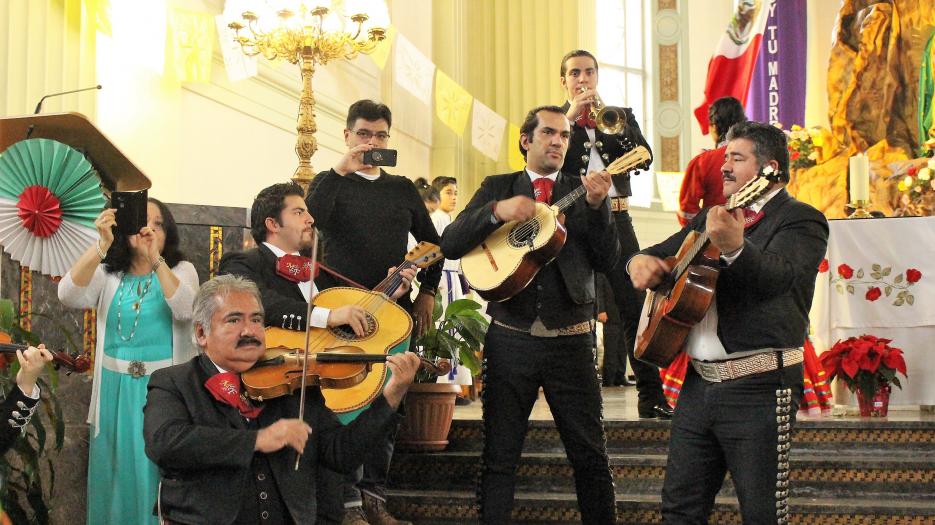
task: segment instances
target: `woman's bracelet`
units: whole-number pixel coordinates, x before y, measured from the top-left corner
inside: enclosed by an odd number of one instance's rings
[[[165,262],[165,261],[164,257],[160,256],[157,261],[153,264],[152,268],[152,272],[156,272]]]
[[[97,253],[100,259],[100,261],[103,261],[106,257],[106,253],[107,252],[102,249],[100,239],[96,242],[96,247]]]

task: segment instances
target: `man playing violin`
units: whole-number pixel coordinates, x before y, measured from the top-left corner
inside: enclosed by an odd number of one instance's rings
[[[778,178],[767,186],[765,195],[744,210],[727,211],[722,205],[704,209],[679,233],[631,258],[626,267],[638,289],[654,288],[667,279],[672,267],[664,258],[674,256],[690,231],[706,232],[711,244],[720,251],[720,268],[715,297],[701,321],[690,330],[684,348],[691,359],[679,397],[671,429],[667,467],[662,496],[662,512],[664,523],[706,524],[727,470],[731,473],[745,523],[788,523],[788,486],[790,438],[803,386],[802,350],[819,263],[826,252],[828,225],[822,213],[790,196],[784,188],[789,179],[787,140],[782,130],[766,124],[741,121],[730,128],[722,172],[724,196],[730,196],[761,174],[772,173]]]
[[[261,293],[265,312],[264,325],[305,331],[308,302],[319,292],[311,274],[311,261],[298,255],[311,249],[314,242],[312,230],[315,221],[308,211],[301,187],[293,183],[280,183],[265,188],[255,198],[251,208],[251,234],[258,244],[256,248],[242,252],[224,254],[220,264],[219,273],[240,275],[256,283]],[[321,307],[313,307],[310,321],[311,327],[320,328],[348,325],[357,335],[363,335],[366,318],[364,309],[358,305],[348,305],[332,310]],[[334,474],[323,471],[320,483],[319,513],[322,521],[336,523],[343,519],[344,512],[343,481]],[[405,282],[393,295],[393,299],[408,295],[410,284],[415,275],[415,270],[407,269],[400,272]],[[356,508],[360,510],[360,496],[356,495]]]
[[[485,436],[480,494],[482,523],[489,524],[509,523],[513,503],[515,470],[521,453],[530,413],[542,386],[574,471],[576,490],[584,524],[613,524],[616,503],[609,469],[602,418],[601,393],[594,362],[592,345],[595,293],[594,271],[606,271],[617,262],[619,247],[606,196],[611,183],[608,172],[590,172],[587,177],[571,176],[559,172],[570,137],[570,125],[559,106],[540,106],[529,112],[520,130],[520,147],[527,163],[525,171],[487,177],[464,210],[443,233],[442,250],[450,259],[460,258],[508,221],[528,221],[536,215],[536,202],[552,203],[583,186],[587,193],[565,209],[566,241],[554,261],[542,267],[532,281],[521,291],[504,302],[489,302],[487,311],[493,319],[485,338],[483,409]]]
[[[29,347],[24,350],[16,350],[16,355],[20,365],[20,369],[16,376],[16,385],[0,405],[0,454],[7,451],[25,430],[39,402],[40,393],[37,381],[46,364],[52,361],[53,356],[42,344],[37,347]]]
[[[618,108],[625,116],[625,125],[617,134],[603,132],[591,118],[591,110],[597,94],[598,66],[596,59],[589,51],[579,49],[571,51],[563,58],[560,70],[560,81],[568,99],[562,108],[572,125],[572,135],[561,172],[571,176],[583,175],[590,171],[599,171],[638,145],[652,151],[642,133],[631,108]],[[633,353],[643,295],[635,290],[622,265],[618,265],[606,272],[623,325],[623,344],[618,347],[627,350],[627,356],[605,356],[605,364],[603,381],[605,386],[627,385],[625,365],[628,357],[635,376],[638,393],[638,415],[642,418],[671,418],[671,409],[665,400],[658,371],[655,366],[635,359]],[[621,247],[621,261],[625,262],[640,249],[629,213],[630,177],[639,172],[633,171],[612,176],[612,183],[609,193],[611,208]],[[623,370],[616,370],[613,363],[621,363]],[[641,169],[647,169],[652,161],[647,161]]]
[[[300,395],[283,396],[261,403],[251,401],[241,394],[240,374],[250,369],[265,353],[264,311],[261,294],[254,283],[237,276],[223,275],[203,284],[196,297],[193,310],[194,340],[201,354],[188,362],[161,370],[152,375],[144,415],[145,452],[160,468],[161,479],[156,511],[163,523],[204,524],[312,524],[316,522],[316,471],[323,465],[345,473],[356,469],[371,447],[395,429],[401,416],[396,412],[421,362],[410,352],[387,357],[387,365],[393,373],[381,396],[353,422],[343,427],[326,405],[318,387],[307,388],[303,420],[299,420]]]

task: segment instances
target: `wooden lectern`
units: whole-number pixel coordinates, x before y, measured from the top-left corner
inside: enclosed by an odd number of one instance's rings
[[[12,145],[27,138],[45,138],[63,143],[82,152],[98,172],[104,187],[110,191],[137,191],[150,188],[151,182],[101,131],[81,113],[63,113],[0,118],[0,154]]]

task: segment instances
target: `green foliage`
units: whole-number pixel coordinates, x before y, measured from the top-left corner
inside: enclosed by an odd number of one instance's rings
[[[436,296],[432,327],[416,340],[416,346],[420,347],[428,359],[440,358],[447,359],[457,356],[459,362],[471,370],[472,375],[477,375],[480,371],[480,364],[477,354],[483,343],[489,323],[480,311],[481,305],[470,299],[461,299],[451,302],[443,312],[440,297]],[[424,371],[420,371],[416,382],[434,382],[436,377]]]
[[[41,401],[25,433],[18,438],[6,455],[0,458],[0,476],[4,482],[0,486],[0,503],[13,522],[19,524],[49,524],[50,504],[54,488],[55,472],[50,453],[61,451],[64,441],[64,419],[56,394],[58,379],[56,371],[50,364],[47,369],[49,379],[42,377],[37,380],[41,393]],[[20,327],[11,300],[0,298],[0,329],[10,335],[13,342],[35,345],[40,341],[34,334]],[[15,356],[11,356],[10,364],[0,369],[0,396],[5,399],[16,385],[15,379],[20,366]],[[48,481],[43,482],[43,466],[49,474]],[[49,444],[49,425],[55,440]]]

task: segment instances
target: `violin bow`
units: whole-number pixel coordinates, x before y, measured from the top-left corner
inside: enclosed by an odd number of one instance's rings
[[[311,295],[308,301],[306,316],[305,341],[304,352],[303,367],[300,391],[300,398],[298,419],[304,423],[304,414],[306,393],[310,338],[311,314],[313,306]],[[317,228],[312,227],[311,277],[311,288],[314,289],[314,281],[317,265]],[[302,452],[297,452],[294,470],[298,471]]]

